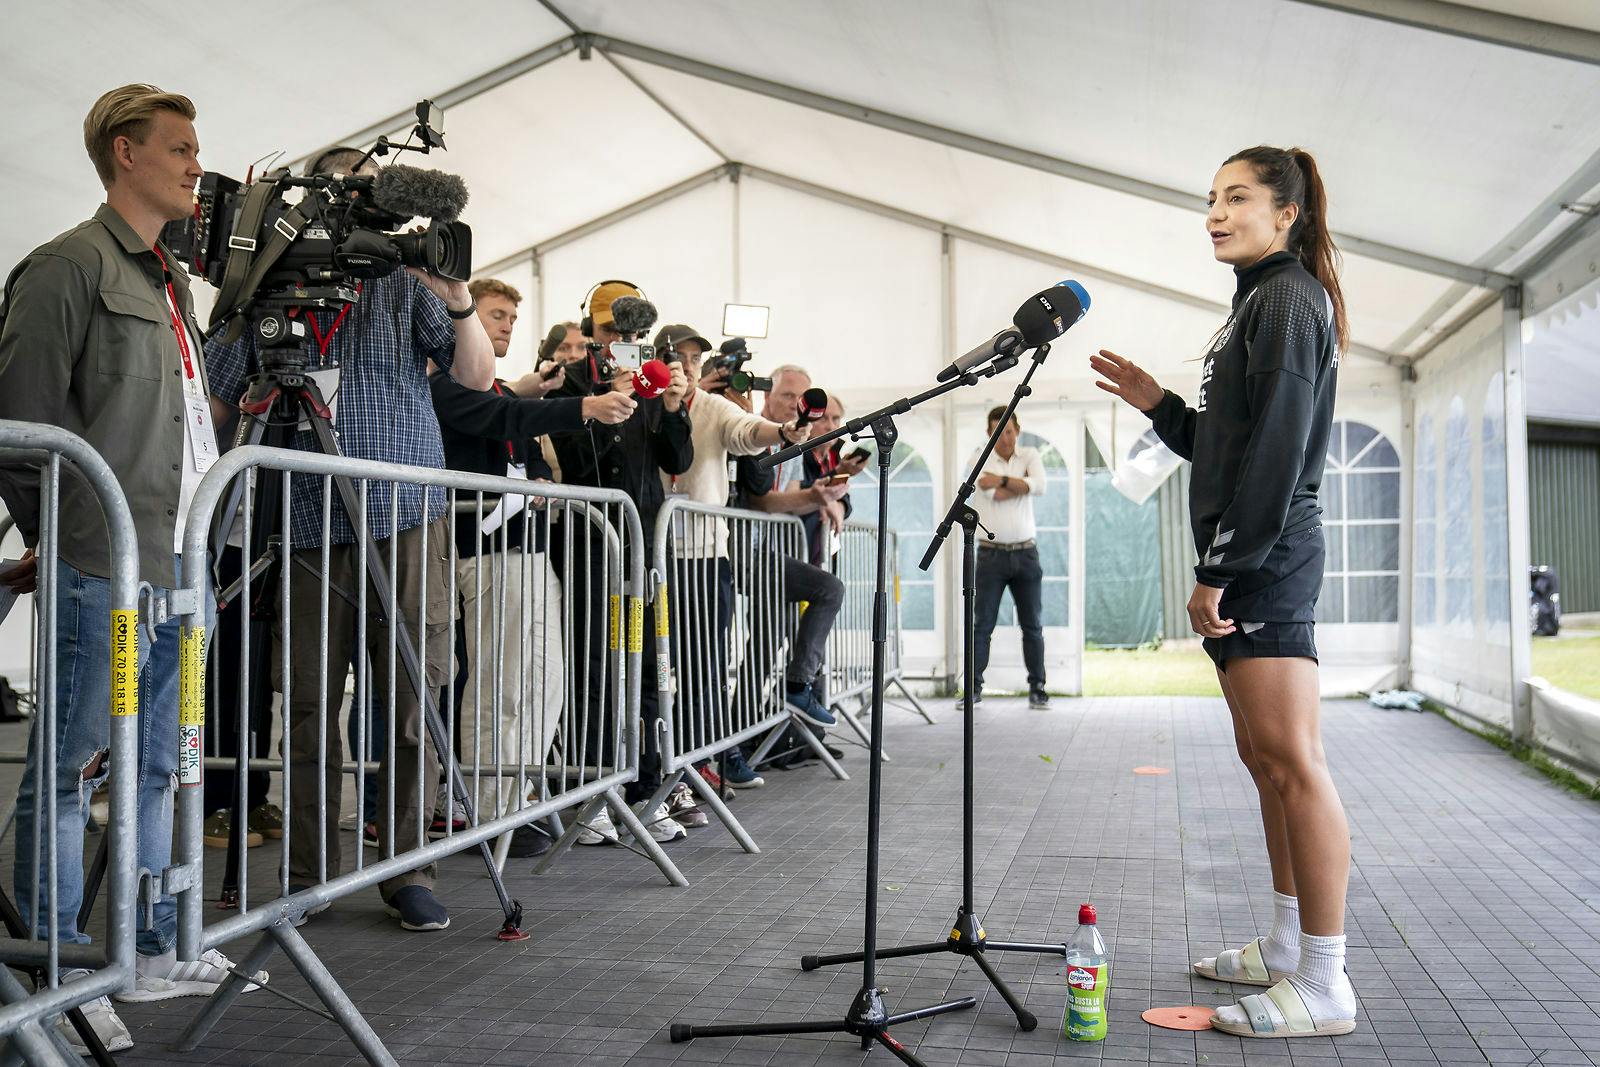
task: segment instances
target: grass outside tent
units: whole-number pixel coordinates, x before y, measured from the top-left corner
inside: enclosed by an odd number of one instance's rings
[[[1191,642],[1169,642],[1159,648],[1115,649],[1089,648],[1084,653],[1084,691],[1086,696],[1154,695],[1159,696],[1221,696],[1213,663]]]
[[[1560,636],[1547,638],[1537,637],[1533,638],[1532,659],[1533,673],[1544,678],[1558,688],[1587,698],[1600,700],[1600,630],[1564,630]]]

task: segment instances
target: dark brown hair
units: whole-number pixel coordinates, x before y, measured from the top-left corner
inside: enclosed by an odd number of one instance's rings
[[[1327,222],[1327,198],[1315,160],[1310,153],[1298,147],[1287,149],[1265,146],[1257,146],[1234,153],[1223,164],[1244,161],[1250,163],[1258,180],[1272,191],[1275,207],[1281,209],[1292,203],[1299,207],[1298,215],[1288,234],[1287,247],[1326,290],[1333,304],[1337,344],[1342,353],[1348,344],[1348,326],[1345,303],[1338,276],[1342,259],[1333,242]]]
[[[988,429],[992,432],[993,428],[1004,416],[1006,412],[1006,405],[1001,405],[993,408],[989,411],[986,420]],[[1020,432],[1020,420],[1014,412],[1011,419],[1017,426]]]

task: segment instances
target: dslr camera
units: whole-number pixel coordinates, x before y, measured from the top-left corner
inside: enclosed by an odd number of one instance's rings
[[[457,175],[398,164],[385,167],[375,175],[345,174],[295,176],[284,167],[245,183],[208,171],[199,182],[193,217],[167,224],[161,236],[173,253],[219,289],[208,330],[234,341],[248,324],[262,349],[297,349],[305,335],[305,322],[297,309],[336,308],[356,302],[360,280],[381,278],[403,267],[416,267],[450,280],[467,281],[471,271],[471,229],[457,220],[467,201],[466,185]],[[391,151],[443,149],[443,111],[427,100],[416,107],[418,125],[404,145],[381,138],[352,170]],[[432,220],[421,233],[398,232],[412,217]],[[291,190],[301,195],[291,203]]]
[[[742,369],[745,364],[753,358],[747,347],[746,338],[734,337],[723,342],[716,357],[706,362],[705,373],[713,373],[726,369],[728,373],[728,388],[746,394],[753,390],[771,391],[771,379],[754,375]]]

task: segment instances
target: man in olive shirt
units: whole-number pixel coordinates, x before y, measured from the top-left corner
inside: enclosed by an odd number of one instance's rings
[[[137,533],[140,575],[157,588],[157,600],[178,584],[177,555],[189,498],[217,453],[186,272],[157,239],[165,222],[188,216],[201,170],[189,99],[138,83],[110,91],[97,101],[85,121],[85,144],[107,192],[93,218],[36,249],[10,273],[0,314],[0,418],[50,423],[82,436],[108,463],[127,497]],[[34,870],[39,768],[33,743],[17,801],[15,899],[25,918],[43,933],[48,921],[30,913],[36,891],[41,907],[53,907],[62,943],[88,942],[76,921],[83,894],[83,846],[88,797],[107,776],[110,692],[109,538],[97,500],[86,482],[69,471],[59,489],[59,559],[55,561],[57,729],[48,746],[56,765],[57,895],[51,901],[48,877]],[[174,780],[178,765],[178,620],[173,616],[156,627],[154,647],[140,648],[137,864],[158,875],[170,865]],[[210,994],[222,983],[230,962],[216,950],[191,963],[176,962],[176,904],[165,894],[155,903],[153,925],[138,916],[136,985],[121,1000],[144,1001]],[[30,546],[37,543],[40,523],[37,467],[0,466],[0,494]],[[92,1026],[113,1051],[133,1044],[105,998],[84,1007]],[[33,588],[35,562],[29,561],[6,581],[21,592]]]

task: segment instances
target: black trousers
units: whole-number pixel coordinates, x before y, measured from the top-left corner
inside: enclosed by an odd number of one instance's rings
[[[975,683],[981,687],[989,658],[992,632],[996,624],[1002,595],[1008,588],[1011,592],[1022,634],[1023,655],[1030,689],[1045,686],[1044,647],[1042,628],[1042,570],[1036,546],[1018,550],[982,548],[981,543],[977,552],[976,587]]]

